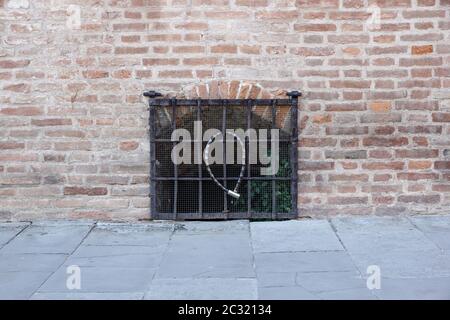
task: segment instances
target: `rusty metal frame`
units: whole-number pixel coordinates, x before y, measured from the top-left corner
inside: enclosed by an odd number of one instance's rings
[[[298,184],[298,99],[302,94],[298,91],[287,92],[288,99],[187,99],[163,98],[159,92],[149,91],[143,94],[149,98],[149,124],[150,146],[150,187],[151,209],[150,215],[152,219],[177,220],[202,219],[206,220],[215,219],[252,219],[251,196],[251,184],[247,182],[247,212],[234,212],[230,216],[226,209],[227,203],[225,194],[224,205],[224,214],[204,212],[202,206],[203,198],[202,186],[203,181],[209,181],[210,177],[203,177],[200,163],[198,177],[178,177],[177,165],[174,164],[174,177],[156,177],[156,142],[171,142],[171,139],[156,139],[156,107],[170,107],[172,114],[172,129],[176,128],[176,114],[178,106],[191,106],[197,109],[197,120],[201,119],[203,106],[216,106],[222,108],[223,113],[222,122],[222,130],[226,129],[226,107],[240,106],[246,109],[246,117],[247,129],[251,128],[252,107],[257,106],[267,106],[271,108],[271,115],[272,127],[275,127],[276,107],[290,106],[291,135],[290,139],[280,139],[280,141],[289,142],[291,146],[289,155],[291,170],[291,177],[278,177],[274,176],[260,177],[250,177],[250,164],[247,162],[247,175],[243,176],[244,181],[260,180],[271,181],[272,203],[272,208],[265,218],[274,220],[294,218],[298,217],[297,206]],[[177,212],[178,181],[199,181],[199,213]],[[174,181],[174,201],[172,213],[159,213],[155,200],[157,196],[156,189],[156,181]],[[290,181],[291,203],[292,212],[277,212],[276,199],[276,181]],[[236,178],[226,176],[226,168],[224,164],[224,176],[220,179],[225,182]],[[246,139],[246,149],[250,140]],[[226,157],[226,149],[223,156]],[[260,212],[257,218],[261,218]]]

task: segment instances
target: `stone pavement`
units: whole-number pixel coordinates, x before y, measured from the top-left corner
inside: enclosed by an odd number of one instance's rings
[[[88,221],[46,221],[11,223],[0,223],[0,299],[450,299],[450,215],[444,216],[372,217],[351,217],[326,220],[302,220],[278,222],[250,222],[246,221],[202,222],[105,223]],[[66,267],[76,265],[81,269],[81,289],[69,290],[66,285],[68,275]],[[367,285],[367,267],[377,265],[381,273],[380,289],[368,290]]]

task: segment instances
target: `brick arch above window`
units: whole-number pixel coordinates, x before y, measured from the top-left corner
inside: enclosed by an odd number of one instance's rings
[[[193,99],[197,98],[208,99],[262,99],[281,98],[286,97],[287,90],[278,90],[273,92],[266,89],[260,84],[257,82],[233,80],[214,80],[207,82],[201,82],[184,86],[176,96],[179,98]]]
[[[287,98],[287,90],[276,90],[270,91],[264,88],[262,85],[255,81],[223,80],[213,80],[211,81],[194,83],[183,86],[179,91],[173,94],[168,93],[163,96],[167,98],[173,96],[179,99],[194,99],[198,98],[205,99],[283,99]],[[289,125],[288,108],[280,108],[276,121],[278,128],[285,128]],[[271,117],[271,108],[268,106],[253,106],[253,113],[266,120],[270,121]],[[179,108],[180,116],[192,112],[192,108]],[[167,110],[167,123],[170,124],[170,110]]]

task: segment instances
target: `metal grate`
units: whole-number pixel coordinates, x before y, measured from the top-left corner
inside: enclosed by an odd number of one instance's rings
[[[153,91],[143,93],[149,98],[150,114],[149,118],[150,138],[150,182],[151,214],[154,219],[186,220],[193,219],[205,220],[218,219],[284,219],[297,217],[297,166],[298,156],[297,152],[298,132],[298,97],[302,95],[298,91],[288,92],[288,99],[189,99],[161,98],[161,94]],[[251,164],[247,155],[244,175],[239,190],[241,195],[239,199],[232,198],[219,188],[211,178],[204,164],[174,164],[171,159],[172,147],[179,143],[171,140],[172,131],[179,128],[186,129],[194,138],[194,121],[202,121],[203,131],[214,128],[223,132],[227,129],[270,129],[279,129],[279,171],[274,175],[267,176],[260,173],[261,164]],[[211,164],[210,169],[219,182],[226,188],[233,188],[238,180],[242,164]],[[245,146],[248,154],[250,139],[246,137]],[[227,150],[224,143],[224,158],[226,158]],[[267,140],[270,153],[270,133]],[[203,151],[207,142],[201,141]],[[194,155],[194,146],[190,152]],[[234,152],[236,161],[238,152]]]

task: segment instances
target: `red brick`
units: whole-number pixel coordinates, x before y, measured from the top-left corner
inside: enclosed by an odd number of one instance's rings
[[[63,162],[65,161],[65,157],[64,155],[56,154],[44,154],[44,161],[47,162]]]
[[[7,69],[22,68],[27,66],[30,64],[30,60],[0,60],[0,69]]]
[[[47,118],[45,119],[33,119],[31,120],[31,124],[37,126],[59,126],[70,125],[72,124],[72,120],[71,119],[57,118]]]
[[[296,47],[298,48],[294,48],[290,49],[290,52],[295,55],[306,56],[304,57],[319,56],[330,56],[334,54],[335,52],[334,48],[330,47]]]
[[[138,142],[134,141],[123,141],[122,143],[121,141],[119,148],[124,151],[129,151],[136,150],[138,148],[139,144]]]
[[[259,45],[241,45],[243,46],[239,46],[239,49],[240,53],[247,54],[260,54],[261,50],[261,46]]]
[[[121,69],[123,70],[118,70],[113,72],[112,76],[113,78],[122,79],[126,79],[131,78],[132,74],[133,73],[129,70],[127,70]]]
[[[300,161],[299,164],[299,170],[313,171],[322,170],[333,170],[334,168],[334,162],[311,161],[310,161]]]
[[[8,91],[23,93],[26,93],[30,91],[30,85],[25,84],[23,83],[19,83],[21,84],[16,84],[8,85],[3,87],[3,90]]]
[[[64,195],[80,195],[97,196],[106,195],[107,193],[107,189],[103,187],[81,187],[74,186],[70,187],[64,187]]]
[[[327,32],[336,31],[337,29],[336,25],[334,24],[294,24],[294,30],[298,32]]]
[[[442,113],[444,112],[440,113],[433,113],[432,116],[433,122],[450,122],[450,112],[446,113]]]
[[[413,170],[419,170],[430,169],[432,166],[432,162],[430,161],[410,161],[408,165],[408,169]]]
[[[370,177],[366,174],[330,174],[329,176],[329,180],[330,182],[345,181],[350,181],[367,182],[369,178]]]
[[[391,108],[391,103],[388,101],[377,101],[379,102],[374,102],[370,103],[370,109],[374,112],[389,112]]]
[[[55,142],[55,150],[62,151],[78,150],[87,151],[92,150],[92,146],[91,142],[87,141],[82,141],[78,142]]]
[[[450,170],[450,161],[436,161],[434,164],[434,169],[441,170]]]
[[[328,204],[337,205],[345,205],[360,204],[364,204],[368,203],[368,197],[366,196],[362,196],[364,197],[329,197],[328,200]]]
[[[208,28],[208,23],[200,22],[185,22],[187,23],[180,24],[175,26],[176,29],[193,30],[207,30]]]
[[[297,10],[286,10],[280,11],[282,10],[277,10],[275,11],[261,11],[256,13],[256,18],[258,19],[269,20],[280,20],[287,21],[292,20],[298,18],[299,14]],[[294,29],[295,27],[297,25],[294,25]]]
[[[443,62],[441,57],[436,58],[432,58],[426,57],[428,58],[401,58],[400,61],[400,67],[423,66],[440,66],[444,63]]]
[[[417,181],[420,180],[434,180],[438,178],[439,177],[438,174],[432,173],[422,173],[412,172],[409,172],[405,173],[398,173],[397,176],[398,179],[401,180]]]
[[[242,19],[249,18],[249,14],[245,12],[241,11],[232,11],[226,10],[228,11],[208,11],[204,12],[205,16],[209,18],[210,19],[223,19],[225,20],[230,19],[234,20],[235,19]]]
[[[16,108],[6,108],[0,109],[0,114],[14,116],[32,116],[41,115],[43,111],[39,108],[35,107],[18,107]]]
[[[219,64],[219,60],[218,58],[210,57],[207,57],[203,58],[187,58],[183,59],[183,64],[186,65],[190,66],[207,65],[217,65]]]
[[[397,161],[394,161],[390,162],[371,162],[363,163],[362,165],[362,169],[371,170],[403,170],[404,166],[404,162]]]
[[[448,193],[450,192],[450,184],[435,184],[432,186],[432,190],[437,192],[441,192]]]
[[[299,141],[299,145],[302,147],[320,147],[331,146],[335,146],[337,142],[337,140],[332,138],[301,138]]]
[[[159,72],[159,76],[163,78],[192,78],[193,76],[192,71],[188,70],[168,70],[166,71],[161,71]]]
[[[309,185],[300,185],[298,191],[303,194],[306,193],[331,193],[332,191],[332,190],[331,186],[323,185],[307,186]]]
[[[91,70],[87,71],[83,71],[83,76],[88,79],[93,79],[106,78],[110,75],[109,74],[107,71],[95,70]]]
[[[346,8],[363,8],[364,6],[365,5],[363,0],[344,0],[343,2],[343,6]]]
[[[240,6],[257,7],[266,7],[268,4],[268,0],[236,0],[236,5]]]
[[[380,159],[387,159],[392,158],[392,152],[389,150],[370,150],[369,153],[369,158]]]
[[[388,185],[384,184],[382,185],[374,184],[372,185],[364,185],[362,188],[362,192],[367,193],[393,193],[400,192],[403,186],[399,185]]]
[[[326,111],[341,112],[363,111],[366,110],[366,105],[363,103],[342,103],[340,104],[330,104],[326,105]]]
[[[24,149],[25,145],[26,144],[18,142],[0,141],[0,150],[15,149]]]
[[[442,132],[442,126],[435,126],[429,125],[431,126],[411,126],[407,127],[403,126],[398,127],[398,131],[401,133],[421,134],[441,134]]]
[[[428,140],[426,137],[413,137],[413,141],[415,145],[420,146],[427,146],[429,145]]]
[[[51,131],[47,131],[45,132],[45,136],[52,137],[62,137],[81,138],[85,138],[86,134],[84,131],[76,130],[53,130]]]
[[[341,139],[340,143],[341,147],[345,148],[349,148],[358,147],[359,145],[359,139],[357,138],[353,138],[349,139]]]
[[[171,58],[146,58],[144,59],[143,60],[143,65],[150,66],[171,65],[178,65],[179,63],[179,59]]]
[[[399,150],[395,150],[395,156],[398,158],[435,158],[439,156],[439,150],[437,149],[403,149]]]
[[[418,5],[419,6],[434,6],[436,1],[437,0],[419,0],[417,1]]]
[[[441,202],[440,201],[440,196],[438,195],[401,195],[399,196],[398,197],[398,201],[404,203],[429,204],[433,204]]]
[[[425,45],[421,46],[412,46],[411,51],[412,54],[414,55],[418,55],[431,54],[433,51],[433,46],[431,45]]]
[[[128,54],[126,55],[133,54],[143,54],[147,53],[149,48],[147,47],[116,47],[114,53],[117,54]]]
[[[375,134],[380,135],[390,135],[394,133],[395,131],[395,127],[391,126],[377,126],[379,127],[374,127],[373,129],[375,133]]]
[[[222,45],[216,45],[211,47],[211,52],[214,53],[237,53],[237,47],[236,45],[232,45],[224,44]]]
[[[377,137],[366,137],[368,138],[363,138],[363,145],[366,146],[378,146],[387,147],[400,146],[407,145],[408,143],[408,138],[404,137],[391,138]]]
[[[147,26],[147,24],[143,23],[125,23],[121,24],[113,24],[113,30],[116,31],[134,31],[132,32],[138,31],[142,31],[146,30]]]
[[[373,203],[377,205],[389,205],[394,203],[395,199],[393,196],[385,196],[373,195],[372,198]]]
[[[383,182],[388,181],[392,179],[392,175],[388,174],[378,174],[374,175],[374,179],[373,177],[374,182]]]
[[[334,127],[327,127],[326,130],[326,134],[329,135],[363,135],[368,134],[369,131],[367,126],[361,127],[354,127],[356,126],[348,127],[338,127],[332,126]]]

